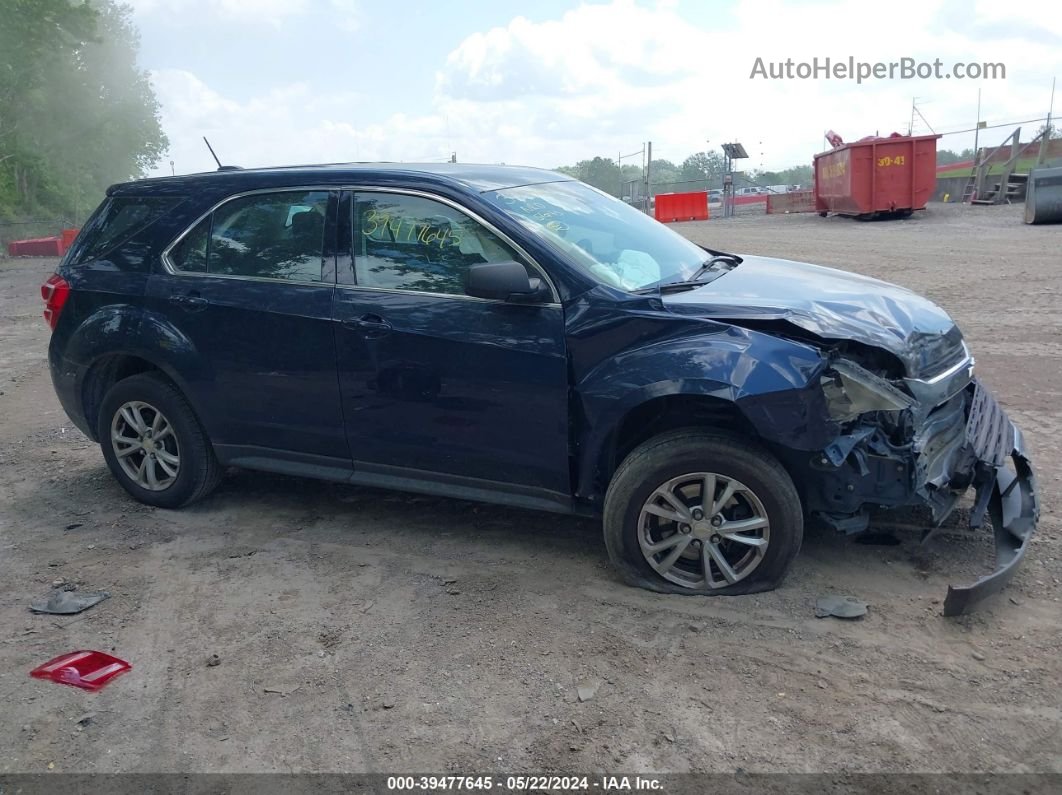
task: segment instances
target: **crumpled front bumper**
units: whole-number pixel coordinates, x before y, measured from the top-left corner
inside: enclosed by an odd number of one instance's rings
[[[1023,558],[1039,518],[1039,497],[1036,480],[1021,430],[1012,422],[987,389],[975,379],[973,396],[965,429],[966,454],[974,458],[976,499],[969,523],[975,528],[982,526],[986,513],[993,518],[996,550],[996,570],[970,585],[949,587],[942,612],[946,616],[959,615],[978,602],[999,591],[1009,582]]]
[[[943,609],[944,616],[960,615],[973,605],[1000,590],[1010,581],[1024,556],[1039,517],[1039,499],[1035,475],[1026,453],[1022,432],[1012,423],[1008,423],[1014,441],[1010,456],[1012,467],[1002,466],[995,470],[993,480],[981,488],[988,492],[987,509],[993,514],[996,551],[996,570],[967,586],[949,586]],[[971,518],[971,525],[977,517],[976,512]]]

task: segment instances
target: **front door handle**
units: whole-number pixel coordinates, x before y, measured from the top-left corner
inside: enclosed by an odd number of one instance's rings
[[[348,328],[358,331],[368,338],[375,338],[383,336],[389,333],[392,329],[391,324],[380,316],[375,314],[366,314],[359,318],[350,320],[343,321],[343,325]]]
[[[208,301],[195,291],[180,295],[170,295],[169,302],[182,308],[191,311],[197,311],[206,307]]]

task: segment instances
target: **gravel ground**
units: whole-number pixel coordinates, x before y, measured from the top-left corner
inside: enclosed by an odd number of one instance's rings
[[[108,475],[98,449],[69,425],[51,389],[38,287],[55,261],[0,260],[0,704],[0,772],[307,771],[477,773],[496,771],[967,771],[1062,772],[1060,732],[1062,528],[1055,506],[1062,472],[1062,275],[1062,227],[1025,227],[1018,207],[936,207],[907,221],[868,223],[809,215],[739,217],[674,227],[691,238],[723,249],[811,261],[881,277],[925,293],[957,317],[977,355],[979,372],[1027,434],[1044,492],[1044,515],[1029,556],[1009,590],[958,621],[940,617],[944,588],[990,567],[986,537],[954,528],[922,548],[919,515],[878,519],[902,544],[875,547],[812,528],[788,580],[772,594],[709,599],[662,596],[624,587],[609,568],[598,525],[592,521],[252,473],[232,473],[212,499],[177,513],[133,503]],[[29,679],[26,672],[55,655],[82,647],[115,652],[135,669],[96,695]],[[31,615],[26,604],[58,580],[111,591],[112,598],[78,617]],[[852,593],[872,604],[866,619],[851,623],[813,618],[814,598],[823,593]]]

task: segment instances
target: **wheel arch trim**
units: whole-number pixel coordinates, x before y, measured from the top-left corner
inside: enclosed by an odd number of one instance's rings
[[[600,505],[608,484],[596,484],[599,472],[606,471],[610,476],[620,461],[613,460],[617,446],[619,431],[634,413],[650,405],[674,398],[683,398],[713,404],[731,411],[739,411],[734,395],[734,386],[710,379],[682,379],[661,381],[643,386],[627,393],[605,411],[596,414],[578,445],[581,455],[576,476],[575,499]]]

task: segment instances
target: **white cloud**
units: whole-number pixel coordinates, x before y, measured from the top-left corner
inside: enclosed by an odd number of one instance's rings
[[[906,129],[913,95],[918,97],[921,110],[937,130],[973,127],[978,87],[983,89],[984,118],[994,121],[1026,119],[1045,113],[1051,74],[1062,70],[1062,13],[1053,7],[1038,17],[1016,13],[1003,20],[990,4],[977,14],[953,0],[895,0],[886,7],[821,0],[799,5],[773,0],[739,0],[728,27],[696,27],[671,0],[648,6],[627,0],[580,6],[555,19],[536,22],[518,16],[506,25],[472,34],[460,41],[436,69],[434,101],[420,112],[365,118],[375,99],[370,93],[360,104],[347,95],[323,94],[308,84],[281,85],[241,103],[220,95],[188,71],[161,71],[154,75],[179,170],[212,165],[199,136],[205,133],[228,160],[246,165],[343,160],[443,160],[455,149],[462,161],[525,163],[550,167],[597,155],[614,157],[652,139],[655,156],[679,161],[691,152],[741,139],[752,156],[746,166],[778,168],[809,161],[822,147],[822,132],[831,127],[848,139]],[[911,80],[907,81],[749,80],[755,57],[770,61],[821,58],[894,61],[904,57],[945,62],[1002,61],[1007,65],[1007,81]],[[176,0],[180,3],[213,2],[221,14],[255,5],[263,15],[274,0]],[[360,6],[351,0],[330,0],[337,24],[361,25]],[[984,39],[984,26],[1009,21],[1004,35]],[[940,146],[958,149],[972,144],[972,138],[945,138]],[[1009,128],[983,134],[981,141],[1004,138]],[[1021,33],[1035,23],[1037,33]]]
[[[657,88],[690,73],[689,59],[674,54],[683,50],[700,52],[709,39],[668,8],[651,9],[635,5],[631,0],[619,0],[610,5],[585,5],[565,14],[559,19],[536,24],[517,16],[508,26],[470,35],[449,56],[438,78],[438,89],[445,95],[487,100],[531,96],[599,96],[603,93]]]
[[[347,32],[355,32],[361,28],[362,18],[360,0],[331,0],[331,7],[338,17],[338,26],[343,30]]]
[[[222,95],[185,70],[160,70],[152,73],[152,82],[161,103],[163,126],[170,140],[170,152],[156,173],[169,173],[169,160],[173,160],[178,173],[210,170],[216,166],[201,138],[206,135],[224,164],[259,166],[364,160],[444,159],[450,155],[445,146],[445,120],[436,116],[410,118],[399,114],[372,124],[356,126],[345,118],[350,108],[365,105],[365,96],[353,93],[315,94],[307,84],[295,83],[278,86],[264,94],[242,102]]]

